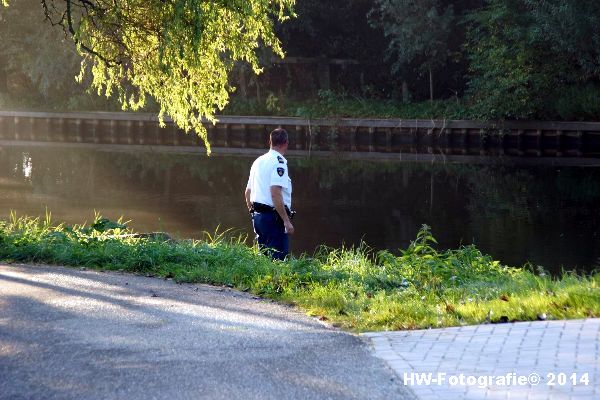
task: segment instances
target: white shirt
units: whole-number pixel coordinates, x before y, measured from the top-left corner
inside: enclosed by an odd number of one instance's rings
[[[282,190],[283,203],[291,209],[292,184],[288,172],[287,160],[281,154],[275,150],[271,149],[270,151],[256,159],[252,165],[247,186],[250,190],[250,201],[264,204],[274,206],[271,195],[271,186],[280,186]]]

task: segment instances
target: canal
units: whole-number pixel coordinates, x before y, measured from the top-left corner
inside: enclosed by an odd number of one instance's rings
[[[334,158],[309,158],[304,156],[289,158],[291,177],[294,183],[294,207],[298,212],[292,246],[293,254],[312,253],[322,244],[333,247],[355,246],[363,241],[373,248],[397,252],[408,245],[422,224],[429,224],[442,249],[474,243],[483,251],[509,265],[521,265],[527,262],[558,272],[561,268],[591,270],[600,265],[600,167],[534,165],[518,166],[501,163],[483,164],[348,160]],[[243,194],[253,156],[216,155],[209,158],[202,154],[152,151],[118,151],[111,147],[5,145],[0,148],[0,217],[8,218],[12,209],[19,215],[43,216],[48,208],[55,222],[77,223],[93,221],[95,211],[113,220],[123,216],[135,231],[165,231],[182,238],[201,238],[204,232],[230,229],[234,235],[247,235],[250,244],[252,236],[249,217],[245,209]]]

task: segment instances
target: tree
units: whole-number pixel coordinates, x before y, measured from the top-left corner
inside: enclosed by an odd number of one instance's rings
[[[58,30],[50,29],[43,23],[45,18],[43,10],[39,5],[39,0],[21,0],[10,7],[0,7],[0,35],[2,42],[0,49],[0,93],[6,93],[10,90],[13,96],[23,103],[33,105],[37,101],[43,101],[50,104],[54,104],[80,90],[74,79],[77,73],[81,59],[71,41],[66,38],[63,33]],[[26,82],[26,87],[17,88],[14,84],[16,79]]]
[[[292,56],[321,57],[363,60],[367,60],[375,55],[379,56],[382,49],[380,35],[369,26],[366,16],[372,5],[372,0],[301,0],[294,9],[298,17],[279,28],[279,36],[284,44],[286,51]]]
[[[598,120],[600,114],[600,2],[593,0],[524,0],[531,10],[536,23],[539,28],[536,32],[539,37],[545,41],[559,65],[563,65],[552,95],[551,116],[569,120],[578,119]]]
[[[469,83],[472,104],[475,110],[483,118],[525,118],[533,116],[540,107],[551,84],[548,78],[554,74],[549,70],[554,68],[551,62],[543,64],[543,60],[549,60],[550,55],[533,35],[534,22],[531,15],[521,0],[490,0],[486,6],[470,15],[468,19],[471,24],[467,46],[470,56],[470,68],[471,78]],[[545,67],[543,71],[540,67]]]
[[[597,117],[600,112],[597,83],[600,76],[600,4],[593,0],[487,0],[485,6],[471,13],[467,19],[470,25],[467,44],[470,60],[470,74],[469,89],[473,108],[480,117],[488,119],[575,118],[579,116]]]
[[[373,0],[303,0],[297,2],[295,9],[297,17],[288,23],[278,26],[277,32],[289,57],[300,57],[312,59],[312,63],[301,63],[286,66],[287,78],[284,82],[273,80],[280,86],[286,85],[286,96],[300,98],[304,96],[313,97],[317,88],[337,90],[343,93],[363,93],[382,75],[389,71],[382,64],[382,55],[385,49],[385,41],[381,32],[371,29],[366,16],[372,6]],[[385,92],[389,83],[389,76],[381,80],[384,84],[379,93]],[[336,65],[328,64],[332,59],[338,59]],[[331,88],[327,84],[331,76]]]
[[[159,117],[162,124],[165,114],[187,132],[193,129],[202,137],[210,154],[206,131],[202,124],[203,116],[214,123],[215,111],[223,108],[227,103],[229,95],[234,89],[227,82],[235,61],[247,61],[256,73],[260,72],[256,51],[261,44],[269,47],[283,57],[283,51],[274,32],[274,18],[281,21],[291,16],[295,0],[125,0],[119,2],[108,0],[40,0],[48,18],[54,25],[60,25],[74,40],[83,59],[79,79],[91,73],[91,85],[98,93],[108,96],[116,92],[124,109],[136,110],[144,106],[148,95],[156,100],[161,109]]]
[[[434,100],[434,72],[446,63],[449,55],[448,46],[449,35],[456,20],[453,6],[444,4],[443,0],[376,0],[375,4],[369,15],[372,26],[382,28],[386,37],[390,39],[388,48],[390,57],[395,58],[394,72],[400,71],[402,67],[415,61],[429,74],[430,101]]]
[[[555,55],[564,59],[570,64],[573,80],[587,80],[600,77],[600,3],[596,0],[523,0],[536,24],[535,34],[538,40],[543,40]]]

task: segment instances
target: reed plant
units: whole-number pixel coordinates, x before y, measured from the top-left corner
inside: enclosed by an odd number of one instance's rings
[[[436,241],[428,227],[424,225],[413,242],[397,255],[387,251],[374,251],[363,244],[357,247],[337,249],[323,247],[313,254],[294,257],[284,262],[274,261],[260,253],[256,247],[246,245],[243,237],[237,237],[224,233],[207,234],[203,240],[173,240],[158,236],[141,236],[134,233],[121,221],[108,221],[98,215],[92,225],[53,225],[49,214],[45,219],[13,216],[8,220],[0,221],[0,259],[9,262],[39,263],[122,271],[172,279],[179,283],[203,283],[227,286],[298,306],[309,314],[348,330],[359,332],[368,331],[429,328],[542,319],[561,319],[600,317],[600,273],[580,274],[565,272],[560,276],[551,276],[539,268],[506,266],[482,253],[473,245],[442,251],[436,249]]]

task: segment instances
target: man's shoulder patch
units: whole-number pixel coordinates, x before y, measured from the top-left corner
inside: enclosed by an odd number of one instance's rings
[[[277,159],[280,164],[284,164],[285,163],[282,157],[281,156],[277,156]]]
[[[277,168],[277,172],[280,177],[282,177],[284,175],[285,171],[285,169],[283,168]]]

